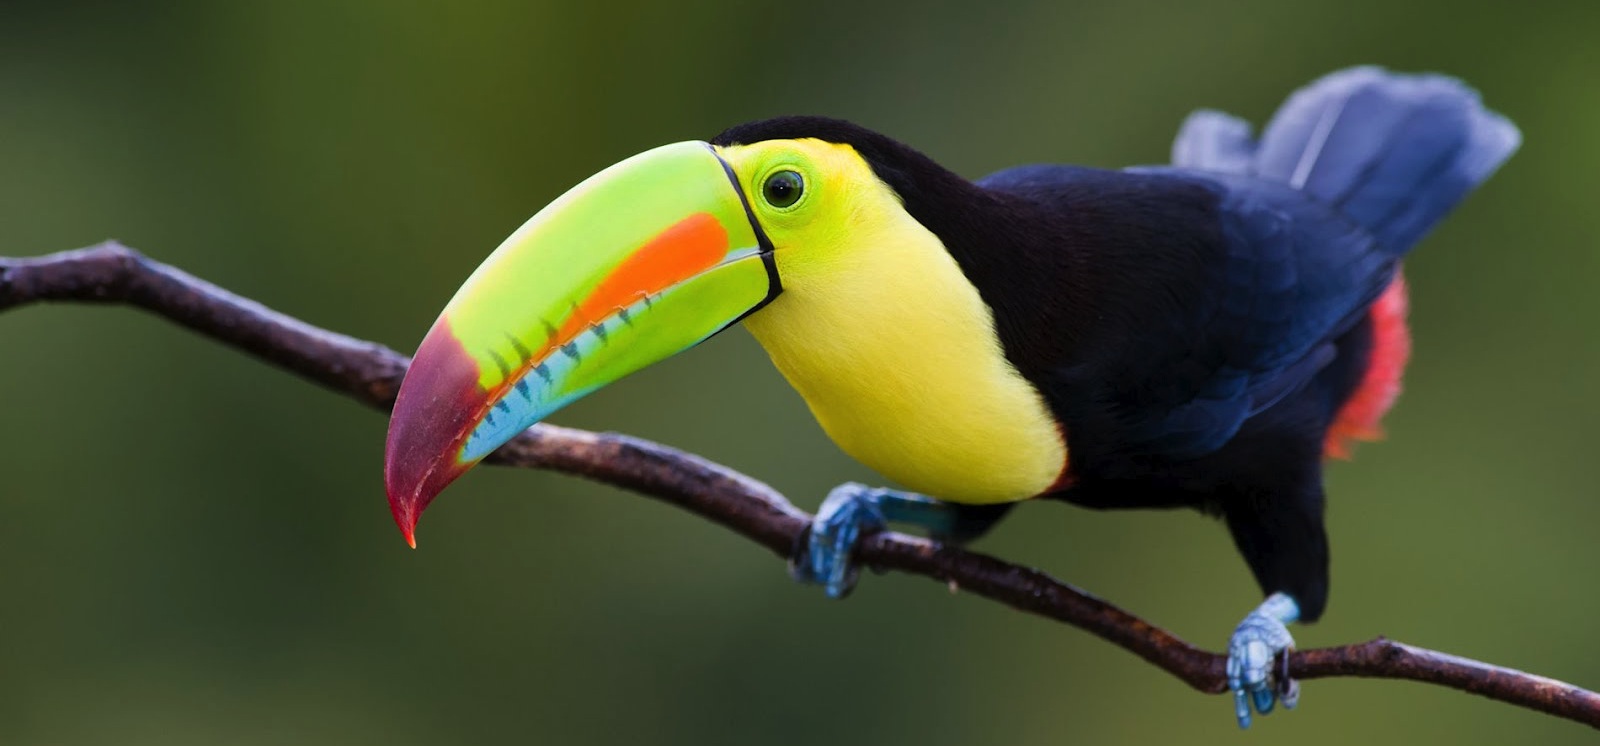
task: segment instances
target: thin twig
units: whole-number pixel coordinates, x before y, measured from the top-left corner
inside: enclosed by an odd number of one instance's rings
[[[136,306],[307,378],[386,413],[391,407],[409,360],[386,347],[324,330],[246,299],[112,242],[90,248],[27,259],[0,258],[0,311],[39,301],[116,303]],[[489,463],[559,471],[626,488],[678,506],[724,526],[787,558],[811,520],[768,485],[717,464],[655,443],[623,435],[537,425],[490,456]],[[985,555],[887,531],[865,539],[857,549],[858,560],[874,567],[926,576],[1017,609],[1076,626],[1136,654],[1204,693],[1225,692],[1224,656],[1194,647],[1167,631],[1043,573]],[[1365,643],[1293,652],[1289,657],[1290,675],[1303,679],[1348,676],[1414,680],[1448,687],[1600,727],[1600,695],[1559,681],[1379,638]]]

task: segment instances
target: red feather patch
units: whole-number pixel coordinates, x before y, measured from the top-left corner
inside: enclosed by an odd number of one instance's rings
[[[1393,405],[1400,391],[1403,373],[1411,352],[1411,337],[1406,321],[1408,305],[1407,292],[1403,277],[1398,274],[1371,308],[1373,343],[1366,371],[1351,397],[1344,403],[1326,435],[1324,457],[1347,459],[1351,457],[1353,442],[1378,440],[1382,437],[1381,420]]]

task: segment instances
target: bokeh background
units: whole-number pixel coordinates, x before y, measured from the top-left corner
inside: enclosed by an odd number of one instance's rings
[[[930,3],[572,2],[7,2],[0,9],[0,255],[34,255],[118,237],[156,257],[315,323],[410,351],[459,282],[506,233],[574,182],[634,152],[756,118],[799,111],[848,117],[900,137],[968,176],[1040,159],[1108,166],[1162,161],[1178,121],[1199,105],[1264,119],[1291,89],[1333,68],[1366,62],[1459,74],[1524,128],[1526,148],[1418,251],[1411,265],[1417,355],[1387,441],[1330,470],[1335,589],[1325,622],[1295,632],[1306,647],[1383,635],[1600,687],[1595,421],[1600,418],[1600,64],[1599,5],[1397,0]],[[1593,738],[1584,727],[1418,684],[1345,679],[1308,682],[1301,709],[1238,734],[1225,698],[1200,696],[1136,658],[1087,635],[907,576],[869,576],[848,603],[793,584],[765,550],[668,506],[561,475],[482,469],[430,510],[415,553],[396,536],[380,487],[383,416],[132,310],[58,306],[21,309],[0,319],[0,744],[450,744],[454,743],[711,744],[1411,743],[1575,743]],[[556,423],[636,433],[700,453],[769,481],[809,509],[840,480],[875,480],[827,441],[748,335],[737,330],[559,413]],[[1099,513],[1043,503],[1022,507],[979,548],[1059,575],[1214,649],[1258,596],[1221,525],[1188,513]]]

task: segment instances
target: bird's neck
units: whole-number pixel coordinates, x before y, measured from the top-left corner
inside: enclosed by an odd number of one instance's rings
[[[1097,253],[1093,226],[1080,225],[1073,210],[1057,205],[1051,210],[1020,196],[987,189],[956,174],[911,147],[878,135],[864,150],[877,175],[899,196],[904,211],[938,238],[944,254],[951,258],[998,320],[1002,345],[1011,363],[1029,375],[1061,363],[1079,343],[1085,320],[1094,317]]]
[[[1060,431],[1041,397],[1005,357],[990,308],[937,237],[902,209],[864,210],[880,218],[855,226],[836,262],[817,270],[826,276],[786,278],[786,291],[745,323],[790,383],[798,390],[830,437],[850,455],[909,488],[955,502],[988,503],[1012,501],[1037,496],[1057,482],[1068,458]]]

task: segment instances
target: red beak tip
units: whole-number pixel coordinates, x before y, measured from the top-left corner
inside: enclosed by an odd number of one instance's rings
[[[408,511],[402,513],[397,511],[396,518],[396,522],[402,534],[403,538],[412,549],[416,549],[415,531],[417,523],[417,517]]]
[[[391,508],[395,522],[401,533],[403,538],[412,549],[416,549],[415,531],[419,516],[412,506],[411,501],[407,500],[395,500],[391,498]]]

